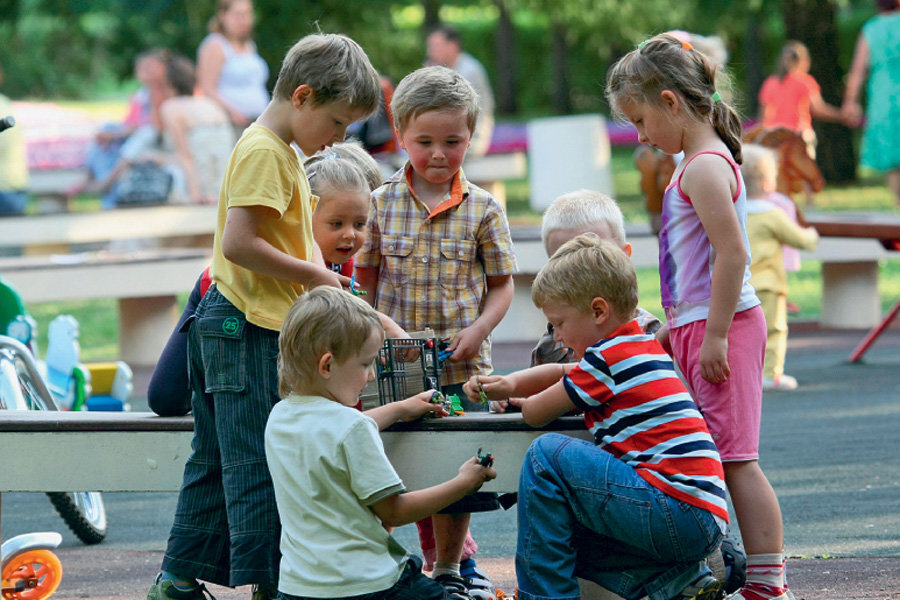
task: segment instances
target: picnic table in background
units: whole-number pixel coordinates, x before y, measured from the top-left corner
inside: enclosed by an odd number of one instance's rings
[[[817,230],[820,236],[866,238],[878,239],[887,250],[900,251],[900,216],[880,213],[866,213],[864,214],[827,214],[807,215],[806,222]],[[869,348],[900,313],[900,298],[878,324],[872,328],[849,356],[849,362],[858,362]]]

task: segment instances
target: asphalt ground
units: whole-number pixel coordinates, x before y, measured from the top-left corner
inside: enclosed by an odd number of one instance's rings
[[[770,392],[764,396],[760,462],[779,497],[784,517],[789,584],[799,600],[900,599],[900,377],[900,329],[889,329],[857,364],[848,364],[847,357],[865,332],[820,329],[813,324],[795,324],[791,329],[786,371],[800,380],[800,389],[792,392]],[[3,538],[30,531],[57,530],[64,534],[63,546],[57,550],[66,571],[56,598],[143,599],[160,564],[174,508],[176,494],[104,494],[111,529],[107,540],[98,546],[84,547],[69,533],[40,494],[4,494],[3,499]],[[499,587],[508,591],[514,587],[515,511],[474,515],[471,529],[480,546],[478,560]],[[499,372],[518,368],[526,362],[530,344],[495,345],[494,362]],[[218,600],[249,599],[249,589],[210,588]],[[409,550],[417,551],[416,533],[412,525],[397,529],[396,536]],[[147,410],[140,400],[148,374],[137,372],[135,410]]]

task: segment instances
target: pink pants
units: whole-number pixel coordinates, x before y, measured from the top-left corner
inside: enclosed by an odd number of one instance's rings
[[[714,384],[707,381],[700,375],[699,353],[706,329],[706,320],[696,321],[670,330],[670,341],[674,357],[684,377],[687,386],[702,413],[723,461],[745,461],[758,459],[762,390],[762,373],[765,351],[767,330],[762,308],[756,307],[736,313],[729,331],[727,358],[731,373],[724,383]]]

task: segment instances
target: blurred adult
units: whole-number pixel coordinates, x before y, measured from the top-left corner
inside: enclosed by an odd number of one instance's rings
[[[21,127],[16,126],[0,133],[0,216],[24,214],[27,200],[28,172],[24,138]],[[13,116],[12,101],[6,96],[0,93],[0,118]],[[0,86],[3,81],[3,70],[0,66]]]
[[[172,56],[167,60],[166,69],[167,99],[159,106],[163,137],[163,151],[160,162],[174,169],[176,183],[171,201],[212,204],[218,201],[220,187],[235,140],[228,116],[219,104],[207,97],[193,95],[196,82],[194,63],[184,56]]]
[[[472,137],[467,156],[483,156],[489,148],[494,125],[494,98],[487,73],[483,65],[475,58],[462,50],[458,31],[454,27],[443,24],[433,28],[426,39],[427,55],[427,65],[441,65],[455,70],[471,84],[478,96],[480,112],[476,129]]]
[[[253,40],[254,22],[253,3],[249,0],[218,0],[216,12],[209,25],[209,34],[202,42],[198,51],[197,73],[198,85],[203,94],[219,103],[226,112],[237,130],[241,131],[261,114],[268,104],[269,96],[266,85],[269,75],[269,68],[258,52]]]
[[[857,40],[842,107],[849,120],[858,126],[862,121],[863,113],[858,96],[863,83],[867,78],[865,125],[862,142],[861,163],[873,169],[887,172],[887,183],[900,205],[900,0],[876,0],[880,13],[865,23]]]
[[[141,52],[135,59],[134,74],[141,86],[129,99],[127,114],[121,123],[107,123],[102,126],[88,149],[85,177],[65,192],[70,196],[86,192],[102,194],[101,204],[104,209],[114,208],[118,201],[118,190],[116,180],[127,164],[138,156],[157,147],[161,126],[159,116],[159,107],[166,96],[165,85],[165,63],[170,53],[160,47]]]

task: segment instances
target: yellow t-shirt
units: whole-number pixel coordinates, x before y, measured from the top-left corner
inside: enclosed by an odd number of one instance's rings
[[[279,330],[289,308],[305,288],[300,284],[265,276],[228,261],[222,253],[222,238],[228,210],[233,207],[264,206],[274,209],[273,217],[262,223],[259,233],[260,237],[282,252],[303,260],[313,260],[313,248],[311,191],[297,152],[266,127],[254,123],[245,131],[232,152],[220,192],[211,276],[219,291],[244,314],[249,322],[268,329]]]

